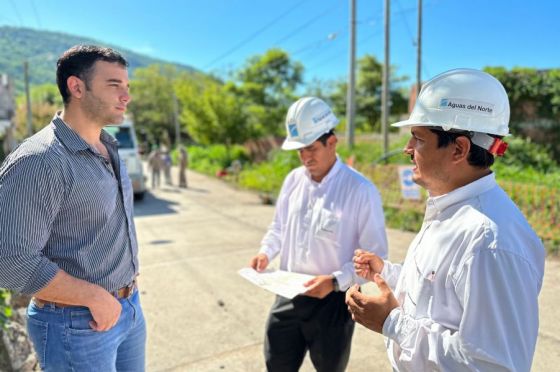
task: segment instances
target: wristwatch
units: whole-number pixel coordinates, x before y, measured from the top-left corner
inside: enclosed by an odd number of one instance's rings
[[[338,292],[340,291],[339,283],[338,282],[336,276],[332,275],[333,291]]]

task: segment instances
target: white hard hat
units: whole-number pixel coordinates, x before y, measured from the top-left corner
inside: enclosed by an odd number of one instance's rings
[[[287,135],[282,147],[285,150],[290,150],[302,148],[310,145],[322,135],[328,132],[340,122],[333,113],[331,109],[325,102],[318,98],[312,97],[303,97],[291,105],[288,111],[285,122]]]
[[[510,108],[507,94],[501,83],[495,78],[489,74],[478,70],[470,69],[454,69],[438,75],[425,84],[422,88],[409,119],[391,125],[397,127],[426,126],[438,126],[447,131],[452,129],[506,136],[510,133],[508,128],[510,113]]]

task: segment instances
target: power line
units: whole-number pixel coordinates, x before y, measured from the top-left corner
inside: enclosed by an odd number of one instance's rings
[[[12,24],[19,23],[13,18],[5,16],[7,15],[2,14],[0,14],[0,20],[4,20],[8,22],[8,24]]]
[[[348,30],[343,30],[337,32],[331,33],[326,37],[321,38],[321,39],[308,44],[305,46],[296,50],[295,52],[291,52],[290,55],[294,56],[303,53],[311,51],[320,47],[327,43],[333,43],[340,39],[340,37],[344,35]]]
[[[14,1],[12,0],[10,0],[10,2],[15,13],[17,18],[18,18],[20,27],[23,27],[23,21],[18,9]]]
[[[317,66],[327,64],[335,60],[340,60],[344,55],[344,54],[339,47],[335,53],[331,54],[329,57],[322,60],[319,63],[312,65],[312,68],[319,67]],[[360,39],[357,43],[357,47],[360,46],[371,39],[382,31],[381,29],[374,31],[366,37]],[[358,24],[365,24],[379,19],[382,17],[379,15],[374,16],[363,19],[356,22]],[[409,12],[415,10],[412,8],[408,8],[402,11],[403,12]],[[379,26],[375,21],[374,26]],[[398,12],[394,12],[395,15],[401,12]]]
[[[289,9],[273,20],[261,28],[239,43],[229,50],[213,60],[208,64],[204,68],[206,69],[228,56],[248,43],[261,34],[280,20],[286,16],[298,7],[303,4],[306,0],[302,0],[294,6]]]
[[[30,2],[35,18],[37,22],[38,28],[41,29],[42,27],[42,25],[40,20],[39,13],[38,13],[36,8],[35,1],[34,0],[30,0]]]
[[[285,41],[294,36],[302,30],[306,28],[314,23],[343,4],[344,3],[340,1],[317,16],[314,17],[307,21],[272,44],[273,45],[277,45]],[[298,55],[299,54],[309,52],[320,47],[324,44],[330,42],[346,32],[346,30],[341,31],[330,33],[325,39],[324,37],[320,39],[313,42],[309,43],[293,52],[288,52],[290,56]]]
[[[294,36],[302,30],[308,27],[335,9],[339,7],[343,3],[340,1],[334,5],[315,17],[306,22],[288,34],[276,41],[273,45],[277,45],[289,39]]]
[[[327,41],[330,40],[327,38],[321,38],[321,39],[308,44],[301,48],[295,51],[290,53],[291,56],[293,56],[313,50],[318,48]]]
[[[328,34],[328,36],[312,42],[307,44],[293,52],[286,51],[290,58],[300,54],[312,51],[320,47],[326,43],[331,43],[335,42],[340,39],[341,36],[345,34],[348,30],[344,30],[335,32]],[[274,68],[279,65],[285,62],[284,60],[280,60],[273,63],[269,63],[268,66]],[[232,67],[230,64],[229,68],[232,69]],[[320,55],[320,53],[314,56]],[[309,59],[306,60],[309,62]],[[313,57],[310,59],[314,59]]]
[[[330,55],[329,54],[329,58],[324,59],[320,62],[314,65],[312,65],[312,68],[317,67],[321,65],[327,64],[333,61],[338,60],[345,56],[345,55],[339,48],[335,50],[337,52]],[[371,40],[373,37],[381,33],[383,31],[379,29],[380,30],[374,30],[372,33],[365,37],[363,37],[358,41],[357,42],[357,47],[361,46],[362,45],[367,41]]]
[[[418,46],[413,35],[412,34],[408,21],[404,15],[404,13],[412,10],[416,10],[416,8],[408,8],[404,10],[402,8],[399,0],[397,0],[397,6],[398,6],[400,10],[399,14],[400,14],[405,23],[406,29],[412,41],[412,45],[416,47],[417,48]],[[424,72],[427,76],[431,76],[428,71],[425,59],[422,61],[422,65],[421,67]]]
[[[312,68],[317,67],[320,65],[322,65],[330,63],[330,62],[338,60],[345,56],[340,49],[341,48],[338,48],[335,53],[332,54],[327,58],[316,64],[312,66]],[[382,30],[375,30],[370,34],[357,42],[357,47],[362,45],[366,42],[370,40],[375,36],[376,36],[381,33]]]
[[[336,53],[330,54],[328,58],[321,60],[321,62],[315,64],[310,67],[307,67],[308,70],[312,70],[322,65],[328,64],[328,63],[341,58],[342,57],[346,57],[346,55],[342,53],[341,52],[338,48],[336,51]]]
[[[406,30],[411,40],[413,46],[416,46],[416,44],[414,36],[413,36],[409,25],[408,20],[404,15],[403,12],[402,7],[399,0],[396,0],[397,5],[400,10],[399,14],[404,21]]]
[[[294,52],[289,54],[294,55],[304,52],[309,51],[310,47],[314,47],[316,48],[322,44],[325,44],[326,39],[322,38],[303,47]],[[371,17],[357,21],[356,20],[356,24],[363,24],[380,18],[380,16],[375,16]],[[370,35],[365,39],[362,38],[356,45],[359,46],[380,32],[380,30],[374,31],[374,33]],[[344,30],[329,34],[337,36],[329,40],[338,39],[345,34],[348,30]],[[339,53],[342,53],[339,47],[335,56],[335,57],[339,57]],[[313,57],[320,56],[320,52]],[[408,9],[405,11],[409,11],[412,9]],[[329,46],[333,45],[329,43]],[[310,59],[307,59],[308,63]]]
[[[322,65],[328,64],[341,59],[346,55],[341,51],[341,48],[337,48],[335,53],[330,54],[328,58],[326,58],[315,64],[310,67],[307,67],[307,69],[311,70]],[[366,42],[370,40],[382,32],[382,30],[378,29],[369,34],[365,37],[361,38],[357,43],[357,47],[362,46]],[[404,9],[400,8],[399,11],[395,11],[391,12],[391,16],[399,15],[417,10],[414,8],[408,8]],[[380,18],[380,16],[374,16],[362,20],[357,23],[365,23]],[[426,74],[427,67],[424,63],[423,69]],[[393,21],[393,25],[400,22],[399,20]],[[400,20],[406,20],[403,18]]]
[[[292,52],[287,51],[290,56],[301,55],[322,48],[310,58],[306,58],[306,64],[320,56],[325,52],[331,50],[335,42],[341,38],[348,31],[344,29],[337,32],[330,33],[327,38],[322,38],[306,44]],[[327,58],[322,60],[318,63],[314,64],[310,67],[306,66],[306,71],[311,71],[317,67],[340,60],[345,54],[339,44],[336,45],[340,46]],[[383,31],[378,29],[369,34],[365,37],[361,37],[357,44],[358,47],[362,45]],[[329,11],[333,10],[336,6],[313,18],[295,30],[289,33],[287,36],[291,36],[301,29],[301,27],[311,23],[322,16]],[[380,19],[382,15],[375,15],[377,16],[368,17],[357,21],[356,24],[366,24]],[[397,11],[393,11],[392,14],[395,15],[412,12],[416,10],[416,8],[407,8],[403,9],[401,8]],[[398,23],[406,19],[402,17],[393,22],[393,24]],[[428,76],[427,67],[424,63],[423,69]],[[372,25],[376,28],[380,25],[375,21]],[[284,36],[280,41],[286,38]],[[323,49],[325,46],[329,47]],[[278,62],[283,63],[283,61]]]

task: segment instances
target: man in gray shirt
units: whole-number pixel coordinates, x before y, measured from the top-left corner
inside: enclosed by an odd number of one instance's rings
[[[28,331],[44,371],[91,371],[144,370],[146,329],[136,284],[138,272],[138,249],[133,216],[133,191],[124,164],[118,156],[116,141],[102,129],[105,125],[121,123],[130,99],[126,60],[115,50],[93,46],[75,46],[63,53],[57,64],[57,83],[64,102],[64,110],[55,114],[51,123],[19,146],[0,167],[0,204],[3,210],[0,216],[0,286],[35,296],[28,307]]]

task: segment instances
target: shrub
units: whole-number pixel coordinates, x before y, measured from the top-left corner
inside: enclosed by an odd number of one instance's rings
[[[520,182],[544,185],[556,188],[560,183],[560,166],[553,158],[550,149],[545,146],[536,144],[529,139],[525,139],[517,137],[509,137],[505,140],[510,144],[504,157],[497,158],[493,168],[499,180],[516,182]]]
[[[0,289],[0,326],[3,326],[8,319],[10,317],[11,317],[12,312],[11,308],[9,304],[10,297],[10,293],[9,291],[4,289]]]
[[[290,151],[274,150],[269,155],[268,161],[253,165],[241,172],[239,179],[240,186],[250,189],[260,191],[274,195],[278,195],[284,179],[289,172],[300,165],[299,159],[296,151]]]
[[[206,147],[194,146],[188,147],[189,168],[203,173],[213,175],[217,172],[225,169],[230,166],[234,160],[238,160],[244,164],[249,158],[247,153],[244,147],[239,145],[234,145],[228,148],[224,145],[212,145]]]

